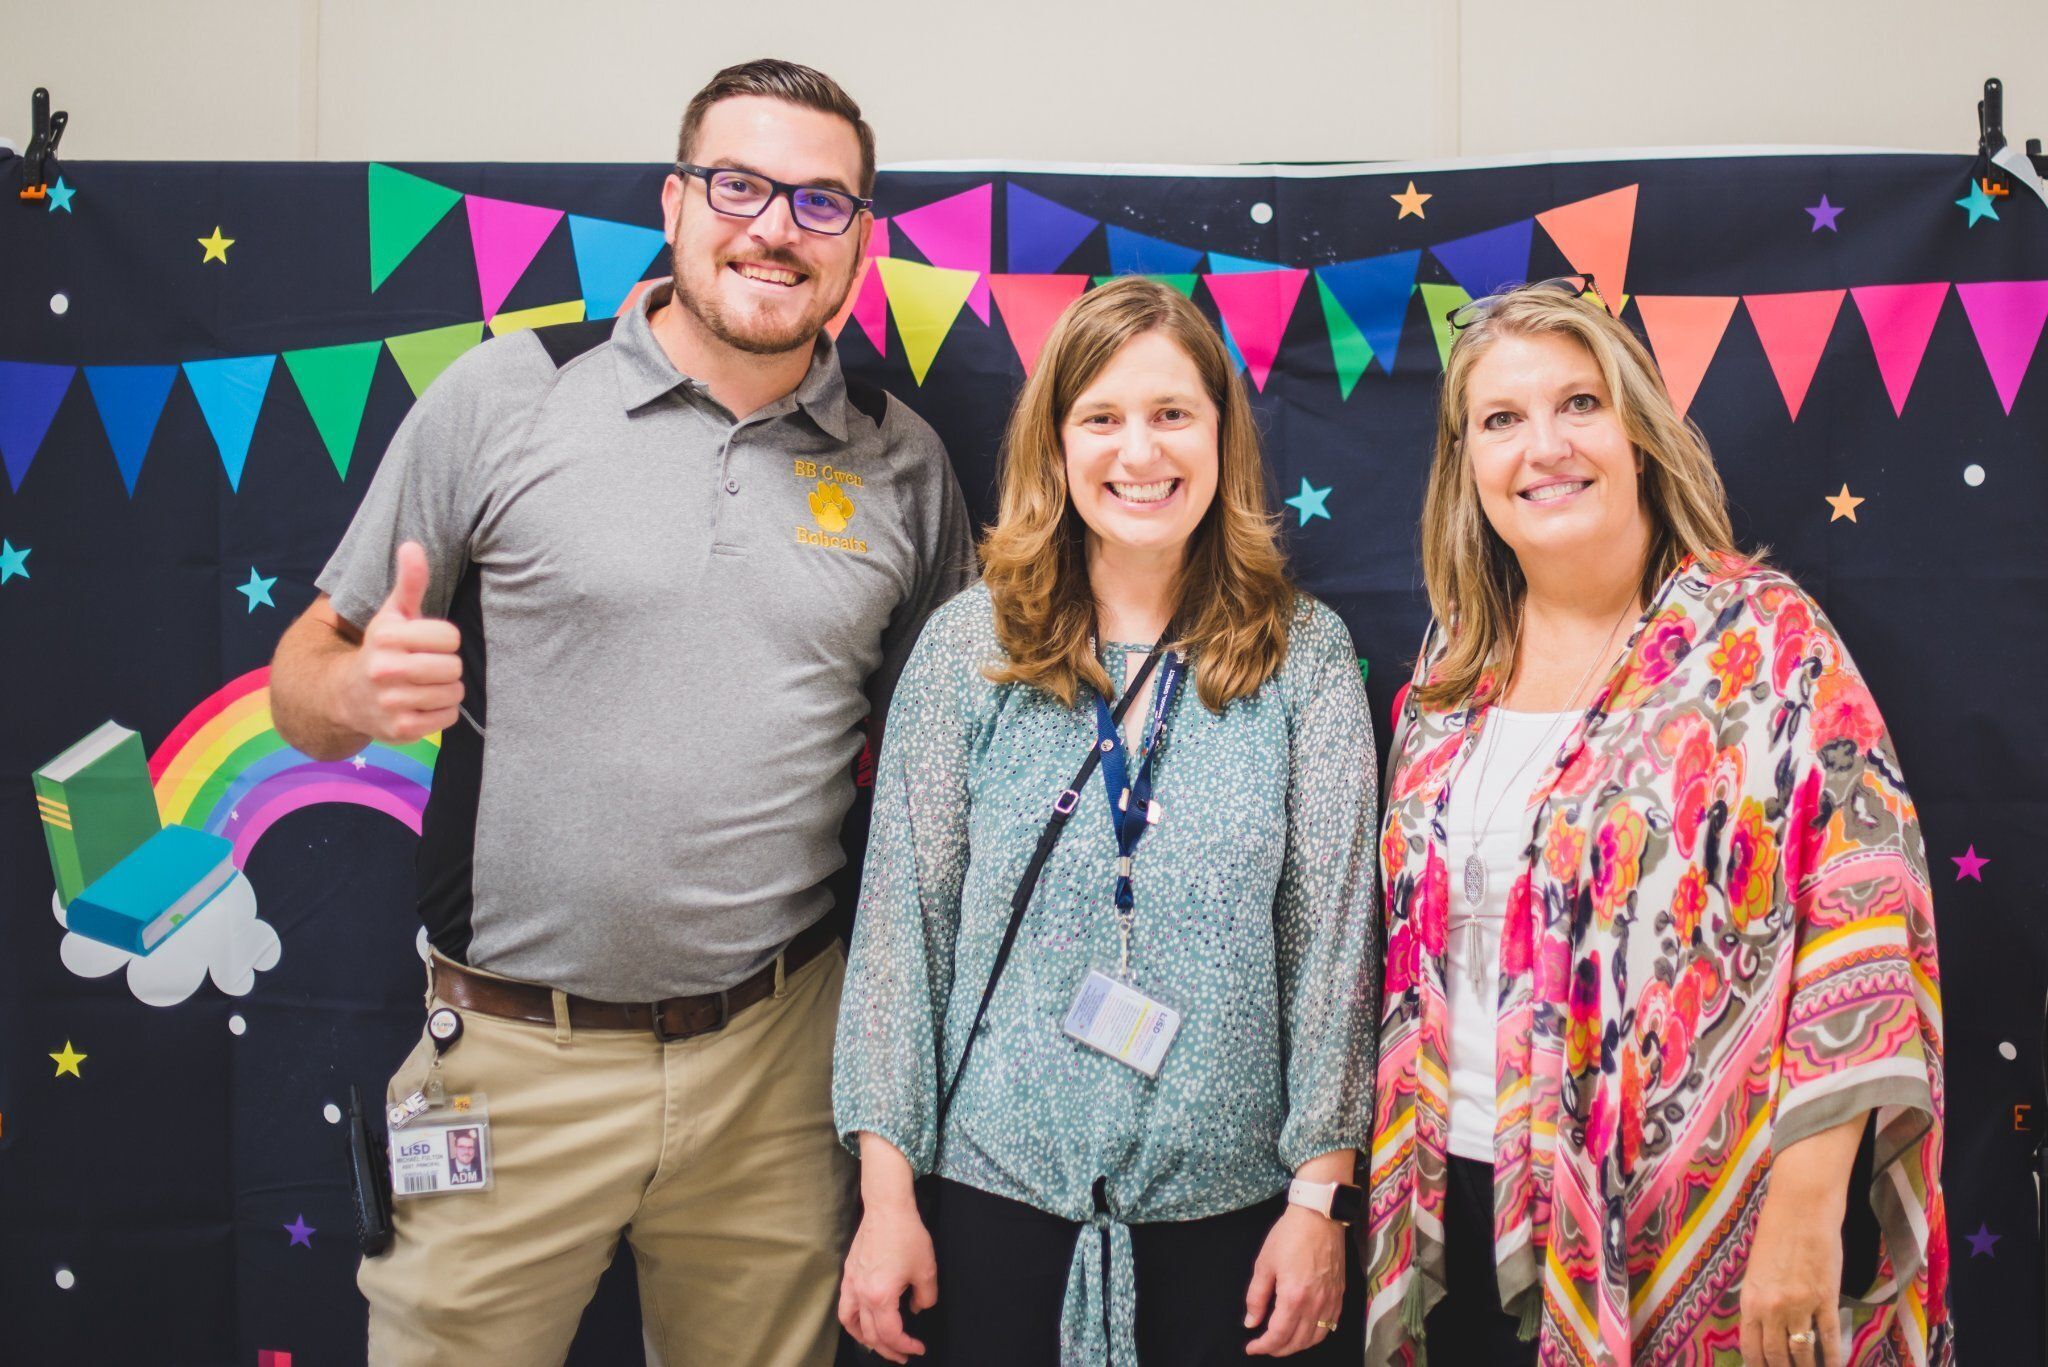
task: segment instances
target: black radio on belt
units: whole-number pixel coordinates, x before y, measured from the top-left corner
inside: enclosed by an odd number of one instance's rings
[[[350,1186],[357,1241],[362,1254],[373,1257],[386,1251],[392,1240],[392,1205],[389,1156],[381,1109],[374,1117],[365,1113],[358,1087],[350,1085],[348,1124]]]

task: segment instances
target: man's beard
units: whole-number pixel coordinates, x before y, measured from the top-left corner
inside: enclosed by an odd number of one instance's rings
[[[753,355],[778,356],[812,346],[827,322],[836,315],[850,291],[854,272],[849,272],[846,285],[833,300],[821,290],[815,296],[821,305],[780,331],[744,330],[725,316],[714,293],[699,299],[687,285],[679,245],[671,244],[671,266],[674,302],[689,312],[715,339],[736,350]],[[778,266],[810,276],[815,285],[823,279],[796,262],[771,255],[765,258],[749,258],[758,264]],[[722,262],[713,267],[717,272],[728,269]]]

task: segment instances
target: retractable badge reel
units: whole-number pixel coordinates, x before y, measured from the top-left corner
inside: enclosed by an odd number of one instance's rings
[[[487,1097],[482,1093],[448,1094],[441,1075],[444,1056],[463,1034],[463,1020],[456,1010],[443,1006],[429,1014],[426,1034],[434,1052],[425,1085],[388,1108],[391,1185],[393,1199],[488,1190],[494,1184]]]

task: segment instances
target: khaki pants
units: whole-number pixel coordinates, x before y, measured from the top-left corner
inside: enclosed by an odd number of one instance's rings
[[[649,1359],[668,1367],[757,1363],[767,1367],[827,1367],[835,1354],[837,1281],[853,1214],[853,1163],[835,1139],[830,1096],[832,1044],[846,961],[834,947],[788,977],[781,992],[742,1011],[720,1032],[663,1044],[649,1032],[574,1030],[463,1012],[463,1033],[440,1064],[446,1092],[487,1094],[494,1186],[484,1191],[395,1201],[395,1242],[385,1254],[362,1260],[358,1282],[370,1305],[368,1355],[372,1364],[561,1364],[581,1316],[623,1233],[634,1251]],[[388,1087],[389,1101],[425,1085],[434,1052],[424,1034]]]

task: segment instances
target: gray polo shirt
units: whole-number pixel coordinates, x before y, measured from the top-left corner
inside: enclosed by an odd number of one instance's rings
[[[925,617],[969,578],[971,533],[958,485],[935,433],[907,407],[868,385],[849,386],[826,337],[795,393],[739,422],[666,358],[644,311],[667,300],[664,286],[606,335],[597,323],[516,334],[473,348],[424,393],[392,441],[350,528],[317,581],[344,619],[364,625],[389,592],[396,545],[419,540],[432,566],[426,611],[462,626],[470,726],[446,732],[422,845],[421,910],[437,947],[482,969],[605,1000],[643,1000],[723,989],[761,968],[793,936],[826,913],[866,717],[877,716]]]

